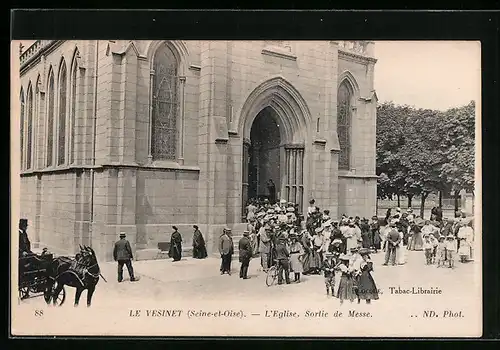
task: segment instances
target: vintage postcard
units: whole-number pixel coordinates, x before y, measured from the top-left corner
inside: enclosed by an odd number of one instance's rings
[[[11,161],[11,332],[13,336],[236,336],[391,337],[478,337],[482,335],[481,127],[481,44],[473,41],[193,41],[171,40],[33,40],[12,42]]]

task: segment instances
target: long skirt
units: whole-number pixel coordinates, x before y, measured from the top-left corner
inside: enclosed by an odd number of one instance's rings
[[[374,231],[376,232],[372,232],[373,238],[373,246],[376,250],[380,250],[381,248],[381,239],[380,235],[378,231]]]
[[[199,245],[201,246],[197,246],[193,247],[193,258],[200,259],[208,258],[207,257],[207,251],[205,245]]]
[[[396,264],[399,265],[404,265],[406,262],[406,249],[402,246],[400,245],[396,247]]]
[[[467,259],[469,259],[471,255],[471,247],[469,243],[465,240],[461,240],[460,243],[460,247],[458,250],[458,254],[459,256],[463,256]]]
[[[319,270],[321,263],[319,256],[319,254],[315,251],[311,249],[309,252],[304,255],[303,260],[303,272],[306,273],[310,273]]]
[[[250,243],[251,243],[252,250],[252,254],[253,256],[257,255],[258,251],[258,240],[256,235],[251,235]]]
[[[290,270],[296,273],[301,273],[304,271],[303,268],[302,264],[299,260],[300,254],[298,253],[294,253],[290,254]]]
[[[357,285],[358,295],[359,299],[368,300],[375,300],[379,299],[378,291],[375,283],[371,273],[367,271],[363,271],[359,277]]]
[[[346,240],[346,252],[350,252],[351,248],[357,248],[358,246],[357,238],[354,236],[352,237],[348,237]]]
[[[337,295],[338,298],[343,301],[344,300],[354,301],[356,297],[356,295],[354,289],[354,283],[352,277],[343,274],[340,279]]]
[[[371,248],[373,244],[372,242],[371,235],[370,233],[364,233],[362,236],[362,247],[365,248]]]
[[[182,252],[182,245],[179,243],[175,244],[172,244],[170,250],[169,254],[173,259],[173,261],[177,261],[181,260]]]
[[[415,232],[411,237],[411,239],[409,243],[408,249],[412,251],[421,251],[423,248],[423,238],[421,232]]]

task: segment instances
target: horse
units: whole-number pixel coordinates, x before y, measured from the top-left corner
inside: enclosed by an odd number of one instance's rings
[[[84,290],[87,290],[87,307],[91,306],[92,297],[100,276],[100,268],[94,250],[90,247],[80,245],[80,252],[74,258],[63,257],[55,258],[52,263],[50,284],[46,290],[51,291],[54,284],[57,284],[52,294],[49,292],[45,299],[49,306],[51,299],[56,306],[56,300],[64,285],[76,288],[74,307],[78,306],[81,295]]]

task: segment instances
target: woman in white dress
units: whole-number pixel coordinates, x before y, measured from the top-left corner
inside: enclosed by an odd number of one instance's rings
[[[350,252],[351,248],[357,248],[358,246],[358,239],[356,235],[356,230],[354,226],[354,222],[350,221],[352,222],[349,222],[349,226],[345,229],[344,233],[343,233],[346,240],[346,252]]]
[[[406,262],[406,250],[403,246],[402,244],[403,236],[404,236],[403,232],[399,231],[401,241],[396,248],[396,264],[399,265],[404,265]]]

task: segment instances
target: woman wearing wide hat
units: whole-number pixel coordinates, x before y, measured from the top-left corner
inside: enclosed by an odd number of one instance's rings
[[[337,298],[339,298],[341,304],[346,300],[352,302],[355,300],[356,296],[354,289],[353,277],[351,271],[349,271],[349,263],[350,257],[345,254],[340,254],[339,259],[340,263],[338,267],[341,273],[341,277],[337,294]]]
[[[294,272],[294,282],[300,283],[300,275],[303,271],[302,260],[304,254],[304,250],[302,244],[298,241],[298,237],[294,232],[289,235],[291,242],[289,249],[290,249],[290,270]]]
[[[374,280],[371,274],[373,270],[373,264],[369,256],[370,250],[362,248],[358,253],[362,256],[362,260],[360,266],[360,274],[357,281],[358,291],[358,304],[361,299],[366,301],[367,305],[373,300],[378,300],[379,298],[378,291]]]

